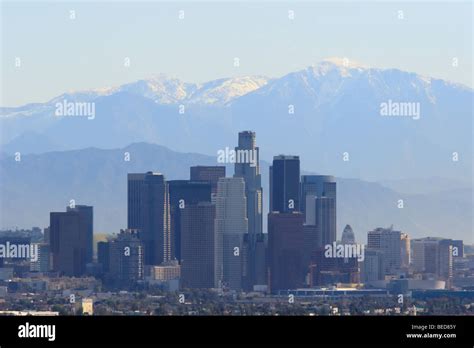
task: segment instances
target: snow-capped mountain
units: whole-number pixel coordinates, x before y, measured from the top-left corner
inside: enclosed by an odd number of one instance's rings
[[[2,108],[0,120],[4,153],[78,149],[92,146],[110,148],[124,147],[133,142],[145,141],[160,144],[178,151],[195,151],[207,154],[215,154],[217,149],[233,146],[237,132],[247,128],[256,131],[262,158],[270,161],[274,154],[283,153],[299,154],[308,170],[333,173],[340,176],[385,180],[410,177],[424,177],[427,173],[469,181],[471,177],[472,147],[472,110],[473,90],[465,86],[396,69],[371,68],[354,62],[336,58],[326,60],[302,70],[289,73],[279,78],[255,76],[226,78],[199,84],[186,82],[163,75],[112,88],[65,94],[45,104],[32,104],[17,108]],[[96,113],[94,120],[83,118],[53,117],[54,103],[66,98],[71,101],[95,101]],[[415,103],[420,115],[405,117],[389,117],[381,113],[381,104],[393,103]],[[461,160],[454,163],[451,159],[453,152],[459,153]],[[342,153],[350,153],[350,162],[342,161]],[[179,104],[186,105],[186,113],[179,113]],[[25,139],[35,139],[34,143]]]
[[[264,86],[271,80],[262,76],[245,76],[241,77],[220,79],[208,82],[198,86],[198,87],[189,97],[186,101],[186,103],[194,104],[223,105],[228,103],[248,93],[255,91]]]
[[[253,92],[254,95],[264,95],[280,98],[311,99],[315,106],[327,103],[334,103],[336,98],[356,87],[359,80],[364,80],[381,96],[388,94],[402,98],[407,96],[414,90],[419,93],[425,94],[430,101],[434,103],[435,99],[432,88],[432,82],[447,84],[455,88],[471,90],[465,86],[401,71],[396,69],[381,69],[373,68],[348,60],[340,58],[329,58],[300,71],[292,72],[280,78],[272,79],[262,76],[245,76],[219,79],[199,84],[195,83],[184,82],[177,78],[162,74],[125,84],[120,86],[65,93],[45,103],[30,104],[19,107],[0,107],[0,117],[28,115],[48,110],[58,102],[65,100],[76,102],[92,101],[98,98],[124,92],[150,99],[160,105],[179,104],[210,105],[227,105],[237,101],[241,97]],[[405,89],[408,84],[411,90]]]
[[[194,92],[197,88],[197,84],[187,83],[183,82],[176,78],[169,77],[163,74],[161,74],[150,78],[126,84],[117,88],[114,92],[126,92],[148,98],[159,104],[172,104],[179,103],[188,98],[188,96]]]
[[[380,97],[389,96],[402,99],[412,98],[414,93],[418,97],[422,96],[427,98],[431,103],[435,103],[436,88],[442,85],[462,90],[471,91],[471,89],[462,85],[398,70],[399,69],[388,69],[370,68],[364,65],[337,58],[330,58],[300,71],[292,72],[278,79],[274,79],[254,92],[252,95],[267,96],[288,99],[308,99],[316,106],[328,103],[334,103],[345,94],[361,87],[370,88],[373,93]]]
[[[231,78],[226,78],[215,80],[200,84],[184,82],[176,78],[168,76],[164,74],[160,74],[150,78],[136,81],[115,87],[65,93],[45,103],[30,104],[19,108],[12,108],[6,107],[0,108],[0,117],[23,116],[31,115],[38,112],[49,111],[58,102],[62,102],[66,100],[70,102],[90,102],[102,97],[124,92],[150,99],[156,103],[162,105],[173,104],[182,104],[223,105],[250,92],[254,91],[267,84],[270,79],[262,76],[247,76]]]
[[[176,78],[171,78],[162,74],[149,79],[136,81],[119,87],[114,90],[116,92],[127,92],[151,99],[159,104],[182,104],[223,105],[236,98],[258,89],[267,83],[270,79],[259,76],[248,76],[232,78],[225,78],[211,81],[201,84],[189,83],[183,82]]]

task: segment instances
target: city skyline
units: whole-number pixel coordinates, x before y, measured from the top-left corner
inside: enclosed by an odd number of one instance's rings
[[[50,344],[99,345],[159,343],[285,345],[375,345],[420,343],[453,346],[471,343],[474,312],[474,153],[473,0],[368,1],[356,0],[209,0],[116,0],[58,1],[0,0],[0,337],[0,347]]]
[[[163,220],[158,225],[147,227],[136,220],[138,216],[145,221],[154,219],[156,208],[162,211],[161,215],[170,221],[169,213],[175,207],[175,215],[185,208],[187,204],[194,206],[206,203],[219,206],[217,217],[216,228],[222,235],[226,226],[235,232],[252,235],[261,233],[249,231],[247,222],[241,228],[234,226],[238,219],[231,223],[226,218],[227,211],[226,204],[230,204],[235,209],[235,203],[226,202],[230,197],[237,198],[236,196],[226,196],[242,191],[243,202],[238,204],[246,214],[242,215],[248,222],[247,215],[262,208],[257,205],[249,206],[246,200],[248,193],[241,166],[247,166],[247,170],[253,168],[258,174],[259,162],[235,163],[236,172],[230,177],[225,177],[225,166],[193,166],[189,168],[190,180],[166,180],[163,174],[151,171],[142,174],[128,173],[128,220],[129,230],[141,231],[145,249],[148,242],[155,251],[163,250],[163,255],[149,257],[145,264],[161,264],[180,257],[178,245],[182,245],[181,237],[176,238],[180,233],[180,223],[175,221],[168,232],[170,222]],[[337,240],[337,232],[335,224],[335,213],[336,191],[336,179],[330,175],[300,175],[298,156],[276,155],[270,171],[270,189],[267,199],[271,206],[268,218],[274,213],[290,214],[301,212],[301,227],[315,225],[318,236],[311,245],[329,245]],[[88,223],[83,226],[92,234],[92,206],[76,205],[76,201],[71,201],[65,213],[51,213],[51,219],[76,212],[90,210]],[[380,248],[380,242],[372,243],[370,235],[386,229],[377,227],[374,231],[368,231],[368,249]],[[249,131],[239,132],[239,144],[250,134],[251,144],[255,145],[256,133]],[[149,203],[164,195],[158,205],[151,204],[152,210],[142,209],[139,202],[143,200]],[[216,196],[210,195],[213,181],[217,186]],[[91,260],[91,249],[87,249],[87,256],[82,256],[84,260]],[[156,189],[149,185],[143,186],[151,177],[150,182],[158,185]],[[285,192],[281,199],[283,203],[277,203],[279,194],[275,192]],[[348,227],[353,236],[352,229],[347,224],[341,236],[342,240]],[[242,248],[243,239],[232,242]],[[397,268],[410,262],[399,260]],[[84,243],[91,244],[93,239],[89,236]],[[47,231],[54,237],[58,232],[50,232],[50,226]],[[288,188],[293,179],[293,191]],[[216,248],[222,248],[219,243],[216,239]],[[289,175],[286,171],[292,171],[296,175]],[[284,181],[274,179],[278,177],[284,178]],[[315,233],[312,229],[307,229],[309,233]],[[282,163],[273,169],[275,163]],[[160,231],[156,234],[147,231]],[[306,205],[299,205],[303,200]],[[287,162],[296,163],[290,166]]]
[[[229,161],[228,160],[232,158],[228,158],[226,163],[219,163],[219,160],[216,159],[215,166],[193,165],[191,166],[184,172],[189,171],[191,180],[209,180],[213,177],[203,171],[204,176],[200,176],[199,171],[201,168],[201,171],[206,169],[207,168],[218,168],[222,169],[222,173],[219,174],[212,179],[214,183],[211,188],[212,194],[211,200],[214,202],[217,188],[217,177],[225,175],[226,167],[229,169],[234,167],[234,176],[236,176],[235,169],[244,166],[248,168],[243,171],[241,169],[237,169],[238,173],[237,176],[248,175],[246,174],[241,174],[249,170],[259,172],[260,163],[258,159],[256,167],[253,163],[242,164],[237,162]],[[301,185],[298,181],[294,186],[295,186],[293,191],[298,195],[302,192],[305,191],[313,193],[316,196],[321,196],[323,191],[322,184],[318,184],[315,182],[312,183],[311,180],[316,180],[312,178],[320,177],[322,179],[315,179],[318,180],[326,180],[330,182],[335,180],[334,176],[326,175],[315,175],[301,174]],[[262,200],[261,195],[263,194],[257,189],[257,195],[256,202],[262,202],[255,205],[257,211],[261,211],[265,212],[269,211],[269,207],[271,206],[271,201],[270,199],[272,191],[270,185],[268,185],[268,192],[266,198]],[[171,179],[166,178],[168,182],[175,182],[177,186],[181,182],[185,182],[183,173],[180,174],[181,179],[177,180],[172,177]],[[341,225],[336,229],[339,230],[343,228],[341,227],[348,223],[350,224],[354,224],[354,222],[346,219],[347,220],[338,221],[338,225]],[[95,232],[106,233],[111,233],[119,229],[107,230],[100,229]],[[173,247],[172,247],[170,243],[170,248],[175,248],[179,243],[179,236],[177,240],[173,241]],[[255,132],[247,131],[243,131],[238,134],[252,134],[255,138]],[[392,223],[396,224],[396,220],[391,219],[386,222],[386,226]],[[400,204],[399,200],[394,200],[394,205],[400,208]],[[363,234],[365,230],[356,229],[356,233],[360,236],[361,232]],[[434,236],[443,236],[443,234],[436,233],[432,233],[428,235]],[[300,203],[297,203],[302,199],[298,198],[295,198],[296,202],[295,203],[297,208]],[[304,207],[306,202],[301,201],[301,210],[304,211]],[[266,227],[266,222],[264,218],[264,222],[260,228]],[[89,199],[82,197],[79,201],[84,201]],[[418,234],[417,237],[422,237],[427,235],[426,233],[422,235]],[[265,176],[267,181],[270,180],[270,176]],[[126,156],[124,157],[130,156],[129,152],[125,152]],[[275,158],[273,159],[281,157],[281,155],[278,155],[273,157]],[[253,161],[252,156],[248,157],[251,162]],[[320,202],[317,204],[321,204],[322,200],[316,200],[316,202]],[[126,224],[122,224],[119,225],[121,229]],[[129,177],[133,176],[134,174],[128,173]],[[23,228],[27,228],[29,226],[24,224]],[[103,218],[99,215],[98,219],[100,220]],[[462,237],[460,237],[456,237],[459,239],[466,239]],[[331,227],[335,232],[336,228],[335,227]],[[219,158],[219,152],[216,156],[216,158]],[[144,174],[136,174],[141,177]],[[175,204],[180,203],[175,200]],[[234,148],[238,151],[239,147]],[[260,219],[262,218],[262,214],[260,214]],[[300,175],[296,175],[296,179]],[[133,228],[133,226],[129,226],[129,228]],[[76,196],[73,193],[72,197]],[[258,155],[255,157],[259,159]],[[270,167],[270,174],[271,172],[271,165]],[[401,207],[403,208],[403,202]],[[33,224],[34,226],[39,224]],[[373,225],[369,228],[371,228],[375,225]],[[262,187],[259,189],[262,190]],[[248,193],[245,194],[248,195]],[[267,203],[270,202],[270,204]],[[61,205],[58,206],[61,207]],[[469,241],[469,239],[466,240]],[[168,252],[171,253],[171,251]]]

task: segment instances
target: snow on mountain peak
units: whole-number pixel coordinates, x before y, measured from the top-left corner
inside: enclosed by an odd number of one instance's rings
[[[343,68],[367,68],[367,66],[350,59],[343,57],[345,58],[337,57],[332,57],[324,59],[319,63],[322,64],[330,64]]]
[[[270,79],[260,76],[247,76],[231,78],[224,78],[200,84],[190,83],[184,82],[177,78],[162,74],[157,74],[149,78],[140,80],[120,86],[115,90],[118,92],[127,92],[143,96],[161,104],[185,103],[198,104],[218,104],[222,105],[234,99],[259,88],[267,83]]]
[[[169,104],[179,102],[187,97],[196,87],[192,84],[185,83],[176,78],[168,76],[164,74],[158,74],[146,79],[139,80],[134,82],[123,85],[118,88],[118,91],[131,93],[140,95],[153,100],[157,103]]]
[[[199,85],[197,91],[190,96],[188,103],[201,104],[220,104],[222,105],[227,103],[234,99],[256,90],[268,83],[269,79],[262,76],[241,76],[243,77],[228,78],[216,80]]]
[[[465,90],[472,91],[469,87],[396,69],[371,68],[347,58],[334,57],[325,59],[316,64],[299,71],[292,72],[277,78],[269,78],[262,76],[246,76],[223,78],[201,83],[189,83],[172,76],[164,74],[158,74],[139,80],[114,87],[68,92],[56,97],[44,104],[34,104],[20,108],[5,108],[1,110],[0,116],[8,116],[20,114],[26,115],[42,109],[54,107],[55,102],[65,100],[76,102],[86,102],[118,93],[124,92],[149,99],[158,104],[179,104],[227,106],[243,96],[252,93],[266,95],[274,93],[278,95],[297,95],[303,93],[315,100],[315,106],[334,100],[335,97],[360,84],[366,84],[375,90],[378,95],[399,95],[401,86],[409,87],[416,92],[428,96],[431,102],[435,102],[433,88],[440,85],[440,81],[444,84]]]
[[[351,72],[355,70],[359,72],[363,70],[369,68],[362,64],[356,62],[347,58],[332,57],[334,58],[327,58],[321,61],[316,65],[312,65],[310,69],[312,70],[314,77],[323,76],[333,71],[337,71],[341,76],[346,77],[351,76]]]

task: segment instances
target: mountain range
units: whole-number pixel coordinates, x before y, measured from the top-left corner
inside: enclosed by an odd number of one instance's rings
[[[473,90],[466,86],[395,69],[377,69],[332,58],[299,71],[289,73],[279,78],[252,76],[226,78],[199,84],[185,82],[162,74],[116,87],[87,91],[66,93],[45,103],[28,104],[21,107],[4,107],[0,109],[0,126],[2,130],[2,152],[42,153],[46,151],[79,149],[92,146],[100,148],[120,148],[134,142],[148,142],[162,145],[174,150],[184,152],[191,150],[214,156],[216,151],[232,145],[237,132],[246,129],[255,130],[262,158],[270,162],[274,154],[299,154],[309,170],[368,180],[396,180],[436,176],[459,181],[470,185],[472,180],[472,112]],[[95,102],[96,118],[55,116],[55,104],[64,100],[71,102]],[[419,103],[421,118],[381,116],[380,105],[389,101],[395,103]],[[459,161],[451,160],[456,151]],[[350,160],[344,161],[344,154]]]

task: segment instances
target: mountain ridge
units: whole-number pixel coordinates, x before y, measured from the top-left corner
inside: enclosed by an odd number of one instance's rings
[[[350,72],[368,72],[393,71],[405,73],[415,76],[429,84],[433,81],[441,81],[454,87],[472,91],[472,88],[460,83],[438,78],[428,76],[395,68],[383,68],[371,67],[367,65],[343,58],[337,57],[331,57],[322,60],[318,63],[294,72],[290,72],[280,77],[272,78],[261,75],[245,75],[230,77],[224,77],[207,81],[203,83],[198,83],[188,82],[174,76],[163,73],[153,74],[147,78],[140,79],[122,84],[114,87],[104,87],[73,91],[68,91],[43,103],[32,103],[23,105],[16,107],[0,107],[0,111],[4,112],[9,110],[22,109],[33,106],[55,103],[59,100],[69,97],[73,100],[83,101],[84,100],[91,101],[101,96],[105,96],[124,91],[131,91],[136,94],[134,88],[147,87],[151,90],[155,90],[155,93],[149,94],[149,98],[154,100],[159,103],[170,104],[182,102],[200,103],[194,97],[197,92],[206,93],[206,86],[222,86],[219,84],[239,83],[239,81],[245,80],[255,84],[258,88],[248,88],[236,96],[239,97],[259,89],[271,81],[282,79],[292,74],[300,74],[311,71],[314,76],[323,76],[336,69],[340,72],[342,76],[350,76]],[[167,87],[174,89],[178,95],[174,95],[168,91]],[[169,98],[159,99],[160,93],[167,94]],[[216,100],[217,105],[223,102]],[[229,99],[223,103],[227,102],[233,98],[226,97]],[[0,116],[6,117],[7,115],[0,114]],[[178,92],[183,93],[180,97]],[[207,101],[203,104],[209,104]]]
[[[18,110],[8,108],[9,116],[0,117],[0,126],[2,133],[2,153],[40,153],[45,151],[79,149],[90,146],[102,148],[118,148],[137,141],[160,144],[181,152],[191,149],[199,153],[215,154],[217,150],[233,145],[234,134],[243,129],[251,129],[257,133],[262,158],[270,160],[274,153],[292,153],[300,155],[306,161],[308,170],[329,172],[344,177],[352,177],[367,180],[394,180],[428,176],[437,172],[441,177],[464,181],[472,181],[472,89],[438,79],[429,78],[395,69],[363,68],[349,61],[347,67],[339,59],[336,63],[329,61],[273,79],[255,77],[251,80],[239,78],[222,79],[196,86],[160,75],[156,79],[156,92],[145,83],[128,85],[110,95],[106,94],[94,98],[95,114],[93,121],[83,117],[54,117],[54,105],[33,105],[37,112],[24,107]],[[380,106],[388,102],[417,104],[420,113],[419,117],[387,117],[381,113]],[[79,101],[89,99],[92,95],[85,92],[76,96]],[[454,151],[459,155],[460,160],[454,163],[452,159]],[[341,160],[345,153],[350,154],[350,161]],[[62,97],[75,98],[68,94]],[[163,87],[167,92],[159,92]]]

